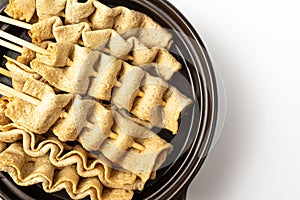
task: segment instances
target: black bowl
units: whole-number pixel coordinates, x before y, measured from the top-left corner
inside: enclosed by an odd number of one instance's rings
[[[102,2],[110,6],[124,6],[145,13],[171,32],[174,37],[174,43],[170,50],[175,57],[182,63],[183,69],[170,80],[171,84],[175,85],[182,92],[194,100],[194,104],[184,111],[181,116],[179,133],[175,136],[164,130],[159,133],[159,135],[174,145],[174,150],[162,168],[158,170],[156,179],[148,182],[142,192],[135,192],[134,199],[185,199],[188,186],[203,164],[210,149],[217,125],[219,98],[215,73],[212,63],[205,46],[199,36],[191,25],[179,11],[167,1],[163,0],[102,0]],[[5,173],[0,173],[0,197],[6,200],[33,199],[53,200],[70,199],[67,194],[63,191],[57,193],[49,194],[44,192],[40,185],[36,185],[28,187],[20,187],[14,184],[10,177]],[[0,24],[0,28],[26,40],[30,40],[25,30],[4,24]],[[7,49],[0,48],[0,58],[4,55],[9,55],[16,58],[17,54]],[[2,15],[8,0],[0,1],[0,10]],[[1,82],[10,85],[10,80],[0,75]],[[5,62],[2,58],[1,63],[1,67],[5,67]]]

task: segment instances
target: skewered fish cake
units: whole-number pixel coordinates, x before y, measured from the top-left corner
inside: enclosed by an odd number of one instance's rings
[[[151,48],[154,47],[162,47],[169,48],[172,43],[172,35],[151,19],[151,18],[144,14],[136,11],[130,10],[127,8],[120,6],[114,8],[110,8],[103,4],[95,0],[94,3],[96,10],[91,17],[91,21],[93,25],[93,29],[108,28],[114,28],[118,33],[123,35],[126,38],[134,36],[139,35],[138,39],[147,46]]]
[[[143,91],[145,95],[143,97],[139,98],[135,101],[135,103],[131,112],[139,118],[143,120],[148,121],[155,126],[160,127],[164,127],[164,114],[162,108],[163,96],[167,90],[168,88],[168,84],[161,79],[147,74],[141,84],[142,86],[142,91]]]
[[[71,57],[73,52],[75,54],[73,58],[77,61],[75,55],[76,57],[76,53],[74,49],[75,48],[73,44],[64,42],[65,43],[57,42],[59,43],[54,43],[46,42],[45,45],[47,45],[47,50],[49,53],[49,55],[42,54],[38,53],[36,55],[36,61],[42,62],[45,64],[50,66],[61,67],[69,66],[73,64],[70,58]],[[85,54],[82,55],[85,56],[91,52],[87,51],[89,50],[83,49]]]
[[[72,97],[70,94],[56,95],[51,87],[39,81],[32,79],[28,79],[25,83],[22,91],[41,100],[41,105],[36,106],[17,98],[13,98],[13,100],[7,104],[7,108],[5,111],[6,116],[14,122],[20,124],[30,130],[38,134],[43,134],[47,132],[60,116],[63,111],[63,108],[68,104]]]
[[[47,192],[51,193],[61,191],[59,190],[65,189],[72,199],[81,199],[90,196],[91,199],[100,199],[113,200],[115,196],[121,196],[122,199],[131,199],[133,196],[133,192],[128,190],[120,189],[113,189],[105,190],[98,178],[86,178],[81,180],[74,166],[69,166],[59,169],[52,165],[47,155],[35,159],[27,155],[24,151],[21,143],[14,143],[6,148],[1,142],[0,165],[0,170],[8,172],[12,178],[18,185],[25,186],[33,185],[38,183],[42,183],[43,189]]]
[[[110,101],[111,99],[111,95],[113,87],[117,84],[117,78],[118,74],[121,69],[122,65],[122,61],[120,60],[115,59],[114,57],[103,54],[101,54],[101,58],[99,62],[95,67],[95,68],[97,72],[97,76],[96,77],[92,77],[88,91],[88,94],[98,99]]]
[[[111,29],[100,31],[94,31],[90,29],[88,23],[79,23],[79,22],[88,20],[78,20],[70,25],[62,26],[63,24],[59,17],[55,16],[49,19],[43,20],[36,24],[34,24],[32,29],[29,33],[32,37],[34,42],[38,42],[55,37],[58,42],[65,41],[77,43],[82,36],[83,42],[85,46],[94,50],[102,50],[108,40],[109,31],[111,40],[109,43],[110,50],[112,55],[118,58],[124,58],[132,49],[133,45],[133,41],[129,42],[120,37],[119,33],[125,38],[134,37],[139,34],[139,42],[151,49],[147,52],[152,54],[152,63],[157,55],[157,50],[152,50],[152,48],[163,47],[170,47],[172,36],[150,18],[143,14],[124,7],[109,8],[105,9],[105,6],[97,1],[92,2],[90,0],[85,3],[79,3],[75,0],[71,0],[66,2],[66,19],[69,14],[71,17],[73,12],[78,10],[86,15],[90,14],[86,12],[82,12],[87,8],[90,12],[94,9],[92,4],[97,5],[96,9],[109,10],[115,18],[113,25],[105,28],[114,28],[117,32]],[[182,67],[174,58],[168,62],[160,63],[158,69],[165,80],[169,80],[172,75]],[[148,59],[144,59],[142,63],[135,60],[134,65],[149,64],[149,55]],[[97,10],[90,19],[100,18],[103,17],[101,13],[97,18]],[[163,54],[170,57],[163,49],[162,52],[158,55]],[[167,38],[165,42],[162,43],[163,38]],[[133,51],[137,51],[136,47]],[[139,55],[136,59],[140,59]],[[79,18],[80,15],[75,15]],[[70,13],[68,14],[68,9]]]
[[[86,21],[89,17],[93,26],[93,30],[113,28],[120,34],[122,34],[126,38],[134,36],[138,34],[140,41],[150,47],[164,47],[169,48],[172,43],[172,35],[151,19],[151,18],[144,14],[136,11],[130,10],[128,8],[120,6],[114,8],[110,8],[96,0],[89,0],[84,3],[80,3],[76,0],[57,0],[53,1],[45,0],[37,0],[35,9],[35,4],[28,4],[29,9],[34,11],[36,9],[39,20],[42,20],[54,16],[61,16],[64,9],[65,9],[66,24],[72,24]],[[17,2],[11,3],[17,7],[24,7],[22,1],[15,1]],[[7,12],[8,16],[14,17],[11,12]],[[30,21],[29,16],[27,21]],[[142,29],[140,30],[134,30],[136,29]]]
[[[46,65],[38,60],[33,60],[30,65],[33,70],[39,74],[49,82],[49,84],[63,91],[73,93],[84,94],[87,92],[89,85],[89,81],[86,81],[87,78],[95,75],[95,71],[93,67],[100,55],[100,53],[80,46],[78,45],[74,45],[74,50],[71,54],[72,65],[61,68]],[[58,54],[61,52],[55,52]]]
[[[178,129],[178,120],[181,111],[192,102],[183,95],[180,96],[180,100],[186,102],[185,106],[178,106],[173,108],[167,107],[168,113],[165,114],[161,106],[163,100],[163,96],[169,86],[163,80],[147,75],[148,79],[154,79],[158,82],[154,83],[145,79],[142,84],[145,91],[143,91],[146,95],[143,97],[138,99],[132,113],[143,120],[149,121],[152,125],[169,129],[174,133],[176,133]],[[98,75],[96,79],[91,79],[91,83],[88,92],[89,95],[103,100],[110,100],[112,87],[116,85],[117,77],[116,77],[121,67],[120,61],[104,54],[102,54],[100,63],[98,68]],[[138,88],[141,86],[131,81],[135,81],[134,77],[140,78],[139,83],[145,74],[142,72],[138,73],[137,70],[133,70],[138,74],[128,76],[127,71],[126,73],[128,78],[121,76],[122,83],[121,87],[114,90],[114,98],[111,100],[120,108],[127,108],[128,111],[131,111],[132,105],[139,91]],[[169,123],[172,121],[173,125],[164,126],[164,119]],[[126,71],[126,65],[130,69],[129,64],[123,63],[123,69]],[[50,73],[51,72],[47,67],[44,72]],[[53,80],[48,79],[44,76],[49,82],[55,86],[52,82]],[[175,104],[170,101],[169,99],[170,105],[174,106]],[[69,77],[70,80],[76,81],[75,79]],[[73,70],[70,66],[68,69]],[[62,77],[66,78],[69,76],[64,76]],[[156,98],[152,98],[154,94]],[[173,99],[174,102],[178,100]],[[129,96],[125,95],[126,92]],[[36,68],[32,66],[34,70]]]
[[[85,149],[90,151],[99,149],[94,145],[101,145],[101,141],[105,139],[109,136],[109,132],[113,123],[112,113],[101,105],[101,104],[92,100],[86,100],[82,99],[79,95],[76,94],[69,111],[69,117],[67,118],[61,119],[54,125],[53,130],[54,134],[62,141],[75,141],[81,133],[78,141],[82,141],[82,144]],[[95,129],[91,130],[85,130],[83,129],[89,125],[86,124],[90,121],[95,124]],[[91,135],[91,139],[87,139],[87,135]]]
[[[123,73],[120,78],[121,86],[113,89],[112,103],[121,109],[126,109],[140,119],[149,122],[154,126],[165,128],[176,134],[178,131],[178,120],[182,111],[192,103],[192,100],[187,97],[175,88],[157,77],[152,76],[146,73],[139,68],[125,63]],[[139,97],[138,95],[142,90],[143,96]]]
[[[12,77],[12,87],[19,91],[22,91],[22,89],[26,81],[30,79],[39,79],[42,77],[29,68],[24,68],[20,63],[14,62],[14,60],[7,58],[8,60],[6,64],[6,66],[9,70]]]
[[[20,56],[17,57],[17,61],[27,66],[29,66],[31,61],[36,58],[36,53],[33,51],[26,48],[23,48],[23,51]]]
[[[33,43],[41,43],[42,41],[49,40],[54,38],[54,34],[53,30],[57,27],[59,27],[63,25],[63,24],[62,20],[58,17],[56,16],[52,16],[54,17],[47,18],[43,20],[41,20],[37,23],[34,23],[28,33],[31,38]]]
[[[98,103],[90,100],[83,100],[79,97],[77,97],[73,104],[69,113],[68,118],[62,119],[54,126],[53,130],[60,140],[65,141],[74,141],[78,136],[78,140],[87,151],[99,151],[111,161],[114,163],[119,164],[122,168],[139,175],[143,177],[145,181],[149,179],[152,172],[162,164],[155,161],[161,153],[166,157],[173,147],[148,129],[137,124],[126,118],[117,112],[113,112],[108,110]],[[141,141],[141,145],[148,144],[148,141],[152,141],[153,145],[157,144],[155,151],[153,150],[150,155],[148,148],[153,148],[151,147],[145,146],[145,150],[141,152],[132,152],[128,150],[132,145],[135,139]],[[136,159],[140,160],[144,159],[141,165],[143,165],[143,170],[141,168],[135,168],[138,164],[134,165],[130,164],[130,158],[132,163]],[[108,138],[111,131],[113,131],[118,134],[118,138],[114,141]],[[94,126],[92,127],[86,127],[88,121],[92,122]],[[88,120],[88,115],[90,116]]]
[[[178,131],[178,120],[182,111],[186,108],[191,104],[193,103],[191,99],[188,98],[184,95],[177,89],[174,87],[172,85],[164,96],[164,99],[166,99],[166,104],[164,108],[163,107],[165,118],[164,116],[165,121],[164,128],[168,129],[168,130],[172,131],[173,134],[176,134]]]
[[[102,154],[123,168],[133,173],[138,175],[143,181],[147,181],[150,177],[152,172],[157,170],[162,164],[166,159],[167,155],[172,151],[172,145],[168,143],[150,130],[135,123],[127,118],[116,112],[114,114],[115,125],[112,129],[119,134],[119,138],[116,141],[106,140],[100,150]],[[139,142],[145,147],[145,150],[141,152],[131,148],[129,148],[135,138]]]
[[[92,30],[88,23],[84,22],[76,24],[64,25],[59,17],[56,16],[48,19],[43,20],[38,23],[34,24],[29,32],[34,42],[40,42],[47,39],[55,38],[57,42],[62,42],[79,43],[81,37],[84,46],[93,50],[104,51],[106,44],[109,48],[110,52],[112,56],[126,60],[132,50],[133,58],[132,64],[140,66],[146,65],[147,66],[156,66],[160,74],[165,80],[169,80],[175,72],[181,70],[181,65],[167,50],[154,46],[153,48],[149,48],[142,43],[136,37],[131,37],[126,40],[117,32],[113,29]]]
[[[141,84],[141,82],[144,77],[146,73],[145,71],[138,67],[132,66],[126,63],[123,63],[123,69],[121,77],[119,80],[122,86],[114,88],[112,95],[112,97],[111,102],[119,108],[131,111],[134,102],[140,91],[139,89]]]
[[[87,152],[80,146],[73,147],[71,151],[66,152],[67,145],[61,142],[55,137],[48,137],[43,139],[39,139],[39,136],[15,124],[8,124],[5,126],[0,126],[1,131],[0,134],[0,143],[15,143],[23,139],[23,148],[24,152],[31,157],[37,158],[39,157],[48,156],[51,164],[57,168],[62,168],[74,165],[78,175],[84,178],[90,178],[97,177],[105,187],[129,190],[142,190],[144,186],[145,182],[137,178],[137,176],[129,172],[112,169],[112,164],[104,157],[99,155],[96,159],[88,158]]]
[[[163,96],[165,100],[164,106],[160,106],[162,105],[157,103],[162,101],[157,97],[156,102],[153,98],[152,100],[150,94],[140,98],[137,102],[134,108],[133,113],[140,118],[143,118],[151,122],[152,125],[156,126],[170,130],[173,134],[177,134],[179,125],[178,126],[178,121],[180,117],[181,112],[191,104],[192,104],[192,100],[184,95],[173,86],[169,86],[169,88]],[[153,106],[148,107],[146,102],[150,100]],[[161,118],[162,122],[158,121]],[[156,89],[160,89],[157,86]],[[152,90],[148,90],[149,92]]]

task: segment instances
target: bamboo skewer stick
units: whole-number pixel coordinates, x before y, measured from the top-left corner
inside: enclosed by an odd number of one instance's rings
[[[21,99],[32,104],[37,106],[40,105],[41,101],[35,98],[18,91],[12,88],[1,83],[0,84],[0,93],[5,96],[10,97],[16,97]],[[145,149],[144,146],[135,142],[132,145],[132,147],[142,151]],[[111,138],[115,140],[118,138],[118,134],[111,132],[109,136]],[[94,124],[88,122],[87,127],[92,129],[94,128]],[[65,112],[61,115],[65,118],[69,117],[69,113]]]
[[[111,52],[109,48],[104,48],[103,51],[104,53],[109,54],[111,53],[109,52]],[[128,60],[133,61],[134,59],[134,57],[130,55],[128,55],[127,58]]]
[[[46,50],[36,45],[19,38],[3,31],[1,29],[0,31],[0,37],[4,38],[5,39],[15,43],[21,46],[23,46],[29,49],[31,49],[31,50],[41,54],[49,55],[49,52]]]
[[[7,17],[0,15],[0,21],[5,23],[13,25],[26,29],[30,30],[32,27],[32,25],[28,23],[17,20]]]
[[[35,105],[39,105],[40,103],[40,101],[39,100],[32,97],[16,90],[12,88],[1,83],[0,84],[0,92],[5,95],[6,94],[8,94],[9,97],[17,97],[23,100]]]
[[[0,70],[0,74],[1,74],[7,77],[12,78],[12,76],[9,71],[4,69],[1,67]]]
[[[22,53],[23,51],[24,50],[20,47],[16,45],[10,43],[4,40],[0,39],[0,46],[2,46],[8,49],[10,49],[19,53]]]
[[[17,65],[25,71],[30,73],[34,73],[34,70],[33,70],[29,67],[28,66],[21,63],[16,60],[4,55],[3,57],[8,61],[14,63],[16,65]]]

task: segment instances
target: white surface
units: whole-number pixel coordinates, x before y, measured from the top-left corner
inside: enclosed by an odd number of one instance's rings
[[[300,23],[299,0],[274,1],[270,0],[228,0],[224,1],[216,0],[170,0],[194,25],[204,40],[214,60],[222,73],[226,87],[228,104],[227,119],[224,130],[218,143],[211,153],[205,165],[192,184],[188,193],[188,200],[276,200],[300,200],[299,184],[300,178],[300,130],[299,126],[300,102]]]

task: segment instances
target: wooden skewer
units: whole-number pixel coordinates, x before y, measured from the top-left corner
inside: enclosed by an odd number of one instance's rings
[[[25,71],[30,73],[34,73],[34,71],[29,67],[21,63],[16,60],[4,55],[3,57],[8,61],[13,63],[17,65]]]
[[[132,147],[141,151],[145,150],[145,147],[142,145],[138,143],[134,142],[132,143]],[[117,140],[118,136],[116,133],[111,132],[110,135],[111,138],[116,138]]]
[[[104,53],[109,54],[111,53],[110,49],[106,48],[104,48],[103,51]],[[129,61],[133,61],[134,59],[134,57],[130,55],[128,55],[127,58]]]
[[[130,55],[128,55],[127,59],[131,61],[135,60],[134,59],[134,57]]]
[[[115,85],[115,86],[119,88],[120,87],[122,86],[122,83],[118,81],[117,81]]]
[[[0,37],[4,38],[5,39],[15,43],[21,46],[23,46],[29,49],[38,53],[46,55],[50,55],[50,53],[46,50],[36,45],[21,39],[17,37],[5,32],[1,30],[0,31]]]
[[[132,145],[132,147],[141,151],[142,151],[146,148],[144,146],[135,142],[133,142]],[[118,134],[114,133],[115,132],[110,132],[110,133],[109,137],[115,140],[118,138]],[[94,125],[93,124],[89,122],[87,125],[87,128],[92,129],[94,128]]]
[[[4,40],[0,39],[0,46],[2,46],[6,48],[10,49],[19,53],[22,53],[23,51],[23,49],[19,46],[12,44]]]
[[[21,99],[34,105],[38,106],[41,102],[41,101],[35,98],[18,91],[12,88],[1,83],[0,84],[0,93],[5,96],[10,97],[16,97]],[[142,151],[145,149],[144,146],[134,142],[132,145],[132,147]],[[111,132],[109,136],[111,138],[115,140],[119,137],[118,136],[116,133]],[[93,124],[89,122],[87,125],[87,127],[92,128],[94,128],[94,124]],[[66,111],[65,113],[64,111],[63,116],[65,118],[69,117],[69,115]]]
[[[7,77],[12,78],[12,76],[9,71],[4,69],[1,67],[0,70],[0,74],[1,74]]]
[[[13,25],[26,29],[30,30],[32,27],[32,25],[28,23],[17,20],[7,17],[0,15],[0,21],[5,23]]]
[[[35,105],[39,105],[40,104],[40,100],[34,98],[30,96],[16,90],[12,88],[1,83],[0,84],[0,90],[1,94],[5,95],[6,96],[13,97],[17,97],[23,100],[33,104]]]

